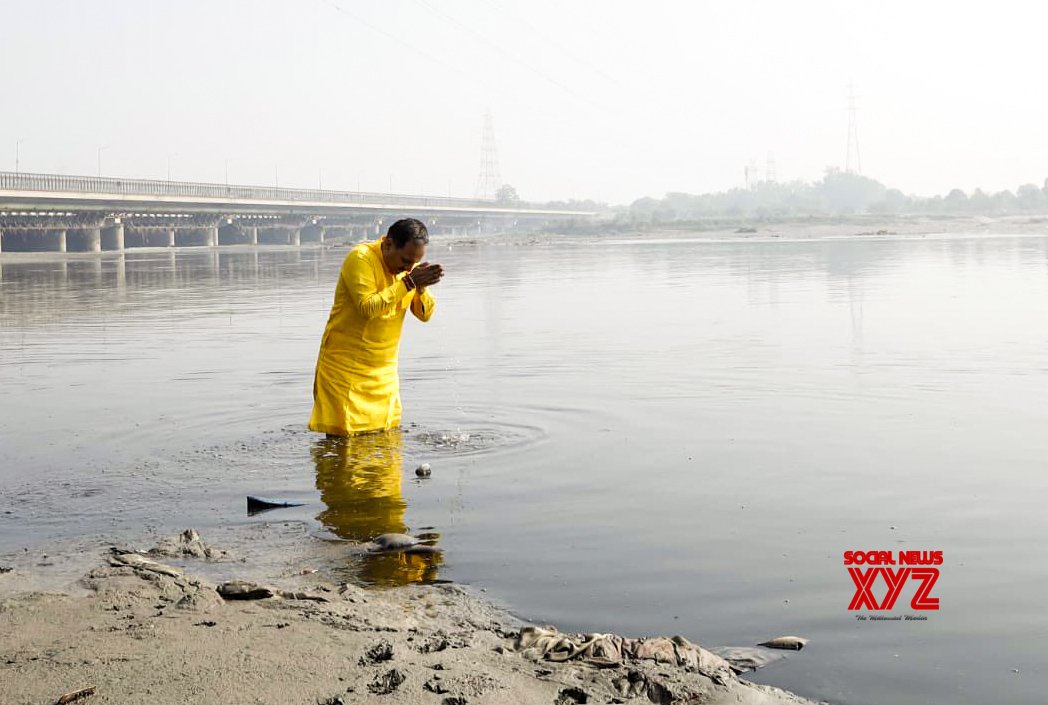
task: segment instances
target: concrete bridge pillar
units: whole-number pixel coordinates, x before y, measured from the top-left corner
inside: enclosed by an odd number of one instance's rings
[[[211,247],[217,247],[219,243],[218,242],[218,227],[216,226],[206,228],[206,246]]]
[[[2,253],[3,249],[3,232],[4,231],[0,230],[0,253]]]
[[[246,229],[249,236],[249,241],[251,245],[258,246],[258,227],[250,227]]]
[[[288,239],[288,243],[293,246],[297,246],[301,245],[301,229],[295,228],[289,231]]]
[[[103,249],[114,251],[123,251],[125,247],[124,228],[123,224],[117,224],[102,229],[101,234],[101,244]]]
[[[172,247],[172,248],[176,246],[176,232],[174,228],[168,229],[167,238],[167,247]]]
[[[63,253],[67,252],[67,233],[65,229],[61,230],[52,231],[54,240],[56,244],[56,251]]]
[[[90,228],[84,230],[85,244],[85,251],[92,252],[101,252],[101,232],[100,228]]]
[[[380,237],[382,233],[380,228],[382,228],[381,223],[373,225],[372,231],[372,235],[376,238]]]

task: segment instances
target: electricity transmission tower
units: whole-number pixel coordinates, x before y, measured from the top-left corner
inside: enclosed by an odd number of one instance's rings
[[[845,171],[849,173],[862,174],[859,146],[856,115],[857,111],[853,87],[849,84],[848,105],[848,137],[845,166]]]
[[[494,199],[501,184],[501,179],[491,111],[485,113],[483,129],[480,168],[475,193],[475,197],[479,199]]]
[[[758,166],[756,161],[752,160],[744,166],[744,176],[746,189],[751,190],[755,189],[760,181]]]

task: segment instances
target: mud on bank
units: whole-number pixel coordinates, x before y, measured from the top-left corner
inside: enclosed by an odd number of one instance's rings
[[[66,591],[22,591],[28,577],[22,569],[0,573],[0,678],[5,703],[33,705],[56,702],[63,694],[93,688],[78,703],[172,703],[437,703],[444,705],[496,703],[725,703],[802,705],[811,702],[768,686],[750,685],[722,667],[725,663],[697,645],[691,663],[671,663],[664,659],[575,659],[554,662],[535,649],[519,650],[522,621],[454,585],[425,585],[381,590],[328,582],[314,573],[281,578],[251,599],[240,599],[228,582],[199,577],[193,567],[215,576],[216,567],[205,554],[176,556],[185,567],[175,567],[170,544],[161,543],[159,553],[148,554],[121,549],[106,551],[98,564]],[[224,563],[227,576],[250,572],[242,562],[216,551],[213,558]]]

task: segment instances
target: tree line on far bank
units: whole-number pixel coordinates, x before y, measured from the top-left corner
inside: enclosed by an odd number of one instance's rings
[[[1043,186],[1023,184],[1014,192],[1006,190],[989,194],[978,189],[969,194],[955,188],[946,195],[924,198],[906,195],[897,189],[890,188],[868,177],[831,168],[819,182],[761,182],[750,188],[740,188],[718,193],[701,194],[669,193],[662,199],[641,198],[629,205],[629,215],[633,220],[645,222],[666,222],[714,217],[780,217],[787,216],[875,214],[880,215],[1001,215],[1048,212],[1048,178]]]
[[[1015,192],[1007,190],[991,193],[976,189],[971,194],[955,188],[944,196],[922,197],[907,195],[866,176],[830,169],[819,182],[760,182],[749,188],[736,188],[723,192],[700,194],[668,193],[661,199],[647,197],[638,199],[628,206],[612,206],[590,200],[551,201],[540,205],[550,208],[596,211],[615,216],[616,220],[638,223],[663,223],[711,218],[769,218],[832,215],[974,215],[996,216],[1042,213],[1048,212],[1048,178],[1041,187],[1034,184],[1020,185]],[[506,184],[496,198],[501,203],[521,203],[515,189]]]

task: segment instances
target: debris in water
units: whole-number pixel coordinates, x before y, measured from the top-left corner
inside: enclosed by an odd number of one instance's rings
[[[771,648],[789,650],[800,650],[804,648],[808,642],[808,639],[795,636],[781,636],[759,644],[757,645]]]
[[[430,463],[422,463],[416,468],[415,473],[418,477],[430,477],[432,473]]]
[[[754,647],[718,647],[712,651],[729,662],[733,671],[739,674],[750,671],[754,671],[767,665],[786,658],[784,654]]]
[[[280,508],[294,507],[303,506],[303,503],[290,502],[281,500],[266,499],[254,496],[247,496],[247,512],[249,516],[268,511]]]

